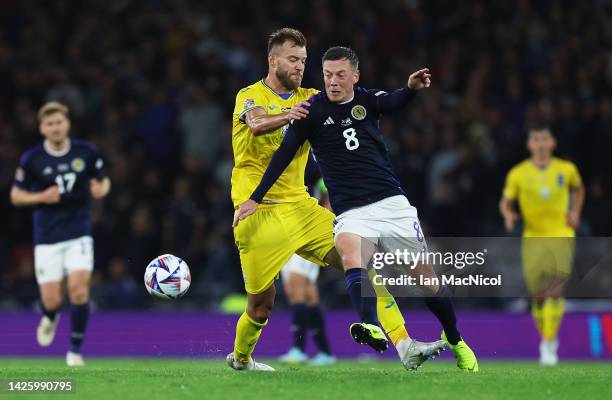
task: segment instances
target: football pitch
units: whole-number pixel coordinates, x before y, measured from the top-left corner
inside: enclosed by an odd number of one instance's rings
[[[0,398],[73,399],[114,399],[268,399],[379,399],[383,400],[404,399],[517,399],[558,399],[609,398],[612,394],[609,383],[612,372],[612,364],[567,362],[552,368],[544,368],[533,362],[507,362],[481,361],[481,373],[466,373],[459,370],[450,361],[431,361],[415,373],[406,372],[397,361],[342,361],[331,367],[286,366],[271,362],[277,369],[276,373],[257,372],[238,372],[230,370],[223,360],[88,358],[86,368],[72,370],[65,366],[62,359],[0,359],[0,379],[31,380],[48,380],[71,379],[75,384],[76,393],[63,395],[54,394],[18,395],[0,394]]]

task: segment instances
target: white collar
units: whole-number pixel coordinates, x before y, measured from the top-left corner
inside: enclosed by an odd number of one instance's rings
[[[343,102],[337,103],[343,105],[351,102],[352,100],[353,102],[354,96],[354,90],[353,93],[350,99]]]
[[[65,155],[70,151],[71,147],[71,143],[70,139],[67,139],[68,144],[65,149],[61,150],[55,150],[51,148],[48,144],[46,140],[43,142],[43,146],[46,152],[50,155],[56,157],[61,157]]]

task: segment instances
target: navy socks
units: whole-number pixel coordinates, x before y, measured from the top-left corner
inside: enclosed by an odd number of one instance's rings
[[[425,298],[425,302],[430,311],[435,315],[442,325],[447,339],[450,344],[455,345],[462,339],[456,326],[456,317],[448,289],[446,286],[440,286],[437,293],[434,296]]]
[[[78,305],[71,305],[71,351],[75,353],[80,353],[82,344],[84,339],[85,332],[89,317],[90,312],[89,307],[89,303]]]
[[[350,297],[353,306],[361,318],[362,322],[375,325],[379,325],[377,314],[377,298],[366,270],[361,268],[352,268],[345,271],[345,279],[346,289]]]

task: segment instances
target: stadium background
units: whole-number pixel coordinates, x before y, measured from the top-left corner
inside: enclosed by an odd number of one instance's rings
[[[31,210],[11,208],[8,195],[21,152],[42,140],[37,131],[36,110],[45,100],[62,100],[71,107],[72,135],[94,142],[105,157],[114,188],[106,200],[93,206],[96,266],[93,288],[94,305],[101,310],[170,308],[185,311],[217,311],[223,296],[242,291],[242,279],[231,230],[230,174],[232,165],[231,116],[236,91],[266,75],[266,35],[283,25],[298,28],[307,35],[309,56],[303,86],[321,88],[320,57],[329,45],[344,44],[355,48],[359,54],[362,86],[390,89],[403,85],[410,71],[429,65],[435,84],[401,115],[385,119],[382,126],[400,178],[412,203],[419,209],[422,224],[430,235],[506,236],[497,206],[506,170],[525,157],[526,127],[534,120],[548,120],[558,140],[558,155],[575,161],[584,179],[587,198],[579,233],[585,236],[610,236],[612,229],[612,157],[612,5],[606,1],[577,2],[561,1],[399,1],[371,2],[358,0],[266,3],[254,1],[151,1],[110,0],[105,2],[56,1],[44,4],[30,0],[0,2],[0,218],[4,227],[0,231],[0,310],[35,310],[38,293],[32,267]],[[167,252],[179,255],[190,263],[194,280],[190,294],[178,304],[162,305],[146,296],[142,283],[143,268],[152,257]],[[324,307],[340,309],[349,306],[341,278],[328,271],[322,277]],[[508,301],[467,301],[464,307],[504,307]]]

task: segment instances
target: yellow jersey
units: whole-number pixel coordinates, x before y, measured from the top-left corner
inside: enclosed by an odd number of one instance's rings
[[[570,191],[581,186],[581,177],[576,167],[572,162],[556,158],[552,158],[548,166],[540,168],[528,159],[518,164],[509,171],[503,192],[503,196],[509,199],[518,201],[524,223],[523,237],[575,237],[575,231],[567,222],[567,215],[570,204]]]
[[[269,114],[279,114],[287,111],[298,102],[307,100],[319,91],[315,89],[298,88],[288,96],[282,96],[274,91],[261,80],[240,90],[237,95],[233,114],[232,131],[232,144],[235,164],[232,172],[231,183],[232,187],[231,196],[235,208],[248,199],[259,183],[274,153],[280,145],[287,125],[272,131],[256,136],[252,134],[248,125],[245,121],[245,114],[256,108],[262,108]],[[307,141],[298,151],[291,163],[268,192],[262,203],[285,203],[301,201],[309,197],[304,181],[304,173],[310,149],[310,145]]]

